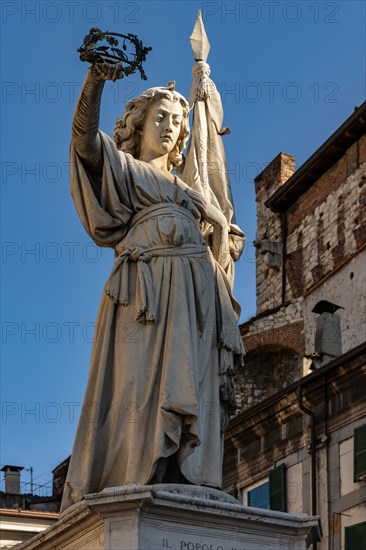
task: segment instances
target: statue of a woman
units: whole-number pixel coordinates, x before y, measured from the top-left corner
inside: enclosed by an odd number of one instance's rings
[[[189,134],[187,101],[171,88],[151,88],[127,104],[125,113],[115,126],[115,143],[98,129],[100,101],[105,81],[120,78],[120,66],[101,63],[90,67],[73,119],[71,153],[71,190],[80,219],[89,236],[100,246],[115,248],[115,264],[105,287],[99,310],[89,378],[64,492],[62,510],[82,499],[84,494],[132,483],[188,483],[220,488],[222,473],[223,427],[233,407],[232,378],[236,362],[242,358],[242,344],[237,324],[239,308],[232,295],[225,271],[230,259],[227,221],[222,213],[171,172],[182,162],[182,153]],[[209,244],[205,240],[200,228],[212,224]]]

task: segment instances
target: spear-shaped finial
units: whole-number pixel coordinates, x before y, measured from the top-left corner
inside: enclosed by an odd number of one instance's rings
[[[204,26],[202,19],[201,10],[199,10],[194,28],[190,40],[193,52],[194,59],[197,61],[202,61],[206,62],[210,49],[210,45]]]

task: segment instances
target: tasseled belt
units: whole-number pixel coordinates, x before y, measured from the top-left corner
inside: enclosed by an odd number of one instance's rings
[[[136,291],[137,313],[136,320],[143,324],[156,322],[156,309],[151,271],[148,264],[153,257],[185,256],[190,257],[203,257],[209,253],[206,245],[194,244],[170,245],[150,247],[137,246],[130,244],[129,246],[122,242],[115,248],[117,256],[111,273],[105,287],[106,293],[114,303],[126,306],[129,302],[129,261],[137,262],[137,282]],[[130,229],[139,224],[155,217],[170,214],[175,217],[187,219],[197,226],[197,220],[186,208],[172,203],[164,203],[145,208],[132,219]]]

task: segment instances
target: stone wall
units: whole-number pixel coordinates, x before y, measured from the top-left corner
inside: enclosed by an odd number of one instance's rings
[[[241,325],[241,333],[244,339],[245,348],[247,352],[264,345],[277,345],[281,347],[293,349],[300,353],[304,353],[303,318],[303,309],[302,300],[292,303],[288,303],[283,306],[268,311],[264,314],[260,314]]]
[[[266,207],[265,202],[294,172],[294,158],[283,153],[277,156],[270,164],[256,179],[256,192],[258,224],[255,244],[257,248],[256,257],[256,277],[257,315],[279,306],[284,302],[297,300],[320,284],[349,261],[366,246],[366,135],[354,143],[339,160],[316,181],[290,208],[286,214],[287,220],[285,296],[282,287],[282,244],[281,217]]]
[[[265,346],[256,351],[248,352],[244,366],[236,373],[235,381],[236,397],[239,411],[241,412],[246,410],[257,403],[259,399],[262,400],[287,387],[295,380],[300,378],[302,374],[302,357],[294,351],[290,349],[281,349],[275,346]]]
[[[257,209],[257,230],[255,243],[256,247],[256,282],[257,314],[280,305],[281,303],[281,267],[275,264],[272,251],[268,251],[264,242],[277,243],[281,248],[281,222],[280,217],[265,206],[267,200],[294,173],[295,165],[295,158],[281,152],[255,180],[255,185]]]
[[[237,374],[237,399],[242,411],[260,402],[303,376],[302,360],[304,352],[313,353],[315,349],[316,314],[311,312],[317,301],[326,300],[343,307],[339,312],[341,322],[343,353],[363,342],[366,335],[366,314],[364,310],[366,291],[364,280],[366,259],[366,135],[352,144],[345,153],[304,192],[298,198],[285,214],[275,213],[265,206],[266,202],[294,173],[294,158],[283,153],[279,154],[255,180],[258,223],[256,238],[256,273],[257,315],[242,325],[241,330],[247,354],[245,367]],[[283,216],[286,216],[286,257],[284,267],[282,262],[283,248]]]
[[[341,323],[342,354],[362,343],[366,340],[366,315],[365,302],[366,286],[365,282],[366,262],[366,249],[354,257],[340,269],[306,296],[303,303],[303,313],[305,329],[305,350],[309,352],[314,352],[315,334],[315,319],[316,315],[311,311],[318,301],[325,299],[332,303],[342,306],[345,309],[340,309],[336,312],[340,317]]]
[[[288,212],[288,230],[286,268],[288,283],[286,298],[293,299],[310,292],[349,261],[366,246],[366,146],[366,136],[359,141],[353,144],[341,158],[305,193],[298,199]]]
[[[303,376],[303,358],[305,347],[302,299],[300,301],[279,307],[257,316],[240,326],[246,352],[244,367],[239,370],[235,379],[236,397],[240,413],[291,384]]]

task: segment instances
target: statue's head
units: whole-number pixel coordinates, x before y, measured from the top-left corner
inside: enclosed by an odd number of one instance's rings
[[[142,93],[141,95],[127,103],[124,114],[116,122],[114,132],[114,140],[119,150],[132,154],[136,159],[140,159],[141,148],[143,137],[145,124],[149,115],[153,116],[156,111],[159,104],[165,106],[170,104],[173,112],[177,113],[176,118],[179,122],[177,131],[172,132],[177,135],[174,137],[175,143],[172,149],[167,139],[166,147],[171,149],[168,155],[168,170],[172,170],[179,166],[182,162],[182,154],[189,136],[189,105],[186,99],[180,94],[174,90],[174,85],[172,82],[167,88],[159,87],[151,88]]]

